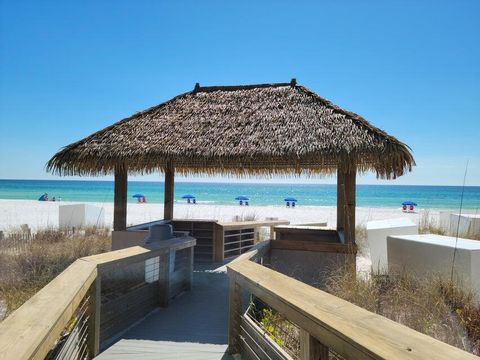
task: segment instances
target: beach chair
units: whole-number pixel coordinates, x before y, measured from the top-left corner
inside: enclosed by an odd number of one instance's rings
[[[241,206],[243,206],[243,202],[241,199],[239,202],[240,207]]]
[[[290,207],[290,202],[287,201],[286,203],[286,207]]]
[[[192,200],[193,204],[196,204],[196,199],[195,198]]]
[[[247,201],[245,201],[245,206],[249,206],[249,202]]]
[[[402,210],[403,212],[407,212],[407,206],[406,205],[402,205]]]
[[[294,202],[292,202],[292,207],[293,209],[296,205],[296,203]]]
[[[414,212],[414,205],[410,205],[409,208],[409,212]]]

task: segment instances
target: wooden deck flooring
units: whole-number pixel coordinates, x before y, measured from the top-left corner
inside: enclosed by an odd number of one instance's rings
[[[125,333],[122,338],[96,357],[97,360],[132,359],[138,360],[155,359],[181,359],[185,358],[194,359],[234,359],[226,354],[228,325],[228,279],[224,267],[205,266],[196,266],[194,274],[192,291],[182,295],[172,301],[168,308],[160,308],[152,313]]]

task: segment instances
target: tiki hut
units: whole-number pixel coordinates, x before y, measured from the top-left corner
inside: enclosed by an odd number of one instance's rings
[[[49,160],[47,170],[62,175],[115,175],[115,197],[114,230],[123,230],[126,226],[127,174],[159,171],[165,173],[165,200],[164,219],[173,219],[173,194],[174,172],[182,174],[270,175],[283,174],[338,174],[337,229],[344,229],[347,241],[354,242],[355,214],[355,180],[357,172],[373,171],[381,178],[395,178],[411,170],[414,160],[407,145],[374,126],[357,114],[344,110],[306,88],[298,85],[294,79],[288,83],[202,87],[197,83],[193,90],[124,119],[62,149]]]

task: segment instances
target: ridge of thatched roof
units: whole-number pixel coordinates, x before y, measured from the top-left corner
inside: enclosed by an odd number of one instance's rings
[[[193,91],[181,94],[167,101],[126,118],[62,149],[49,160],[46,170],[65,175],[107,174],[113,172],[116,167],[123,167],[132,172],[144,173],[162,169],[170,162],[180,173],[215,173],[245,175],[250,174],[327,173],[335,172],[339,164],[354,164],[359,172],[374,170],[380,178],[395,178],[410,170],[415,163],[408,146],[372,125],[360,115],[342,109],[292,80],[288,83],[202,87],[197,83]]]

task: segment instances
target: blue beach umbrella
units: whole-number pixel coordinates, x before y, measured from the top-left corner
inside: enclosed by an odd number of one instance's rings
[[[247,201],[250,199],[246,196],[244,195],[240,195],[236,197],[235,200],[240,201]]]
[[[401,204],[407,206],[414,205],[412,206],[417,206],[417,203],[416,203],[412,201],[408,200],[409,201],[405,201]]]
[[[183,194],[182,199],[194,199],[195,197],[196,196],[189,194],[185,194],[187,195],[184,195]]]
[[[295,202],[299,201],[295,198],[291,197],[288,197],[284,198],[284,201],[287,202]]]
[[[136,198],[145,198],[145,195],[137,193],[138,194],[135,194],[131,197]]]

